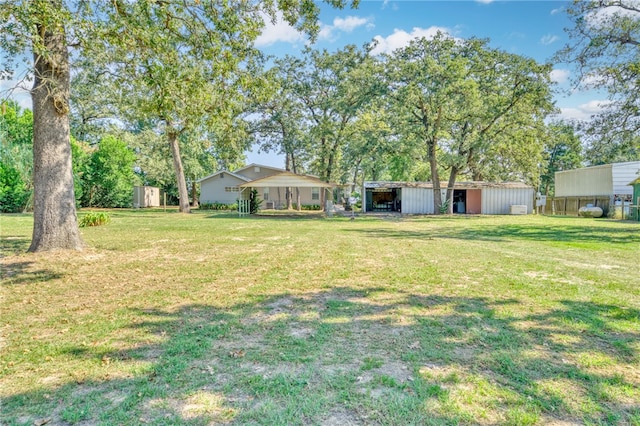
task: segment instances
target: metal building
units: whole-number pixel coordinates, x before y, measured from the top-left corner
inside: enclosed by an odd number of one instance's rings
[[[627,162],[588,167],[565,171],[560,171],[555,173],[555,197],[597,196],[618,197],[632,196],[632,189],[628,184],[637,177],[640,167],[640,161],[634,161],[632,162]]]
[[[522,183],[459,182],[454,185],[453,192],[453,213],[464,214],[511,214],[515,210],[511,207],[518,206],[517,210],[529,214],[533,212],[534,198],[534,188]],[[364,183],[363,212],[396,212],[404,214],[435,214],[433,184],[429,182],[396,182],[368,181]],[[446,198],[446,189],[441,189],[443,202]]]
[[[590,204],[602,208],[606,216],[611,206],[615,206],[621,203],[631,203],[633,189],[628,183],[635,179],[640,171],[640,160],[631,162],[615,163],[557,172],[555,174],[555,196],[553,202],[553,208],[556,213],[563,214],[577,214],[579,208]]]

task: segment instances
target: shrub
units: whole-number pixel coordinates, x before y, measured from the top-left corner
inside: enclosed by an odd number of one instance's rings
[[[5,213],[15,213],[23,211],[30,196],[30,191],[27,190],[25,184],[16,168],[4,163],[0,163],[0,212]]]
[[[301,205],[301,210],[312,211],[318,211],[322,210],[322,206],[318,204],[305,204]],[[297,210],[297,204],[295,203],[293,203],[292,208]]]
[[[214,202],[212,203],[200,203],[199,208],[201,210],[229,210],[233,211],[238,209],[238,207],[237,203],[229,204]]]
[[[83,216],[80,221],[79,224],[80,227],[97,226],[106,224],[110,222],[110,217],[108,213],[104,212],[89,212]]]
[[[253,188],[250,193],[250,214],[254,214],[258,212],[263,201],[258,197],[258,193],[257,189]]]

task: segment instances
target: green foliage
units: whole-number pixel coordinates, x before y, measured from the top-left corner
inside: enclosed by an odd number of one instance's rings
[[[124,142],[112,136],[106,136],[101,139],[97,149],[91,155],[88,170],[89,176],[84,175],[83,178],[85,183],[82,195],[82,205],[90,207],[127,207],[131,205],[133,192],[135,155]]]
[[[238,209],[238,207],[237,203],[229,204],[214,202],[212,203],[200,203],[199,205],[199,209],[202,210],[229,210],[233,211]]]
[[[105,225],[111,221],[110,215],[106,212],[89,212],[80,218],[79,223],[79,227],[88,227]]]
[[[2,104],[2,113],[0,113],[0,141],[6,140],[12,145],[31,145],[33,141],[33,114],[31,110],[21,108],[16,101],[8,101]]]
[[[31,193],[26,187],[24,182],[21,177],[19,172],[13,167],[0,161],[0,212],[7,213],[15,213],[23,211]]]
[[[322,206],[318,204],[303,204],[300,206],[300,210],[307,211],[318,211],[322,210]],[[293,209],[297,209],[298,208],[297,203],[293,203]]]
[[[0,157],[4,163],[10,164],[18,171],[27,189],[33,188],[33,154],[32,150],[33,132],[33,115],[31,111],[27,109],[22,109],[15,101],[9,101],[1,105],[3,114],[0,114]]]
[[[555,191],[555,172],[559,171],[575,169],[580,167],[582,163],[582,147],[581,140],[578,138],[572,125],[565,123],[558,122],[548,125],[549,135],[544,152],[545,160],[541,174],[541,178],[540,191],[546,195],[554,195]]]
[[[74,192],[76,200],[76,207],[81,207],[84,191],[90,185],[89,180],[91,176],[91,154],[93,151],[89,145],[83,142],[75,140],[72,136],[70,141],[72,156],[72,164],[74,184]]]
[[[259,198],[258,194],[258,190],[254,188],[253,187],[250,193],[250,214],[256,214],[259,210],[262,204],[263,200]]]

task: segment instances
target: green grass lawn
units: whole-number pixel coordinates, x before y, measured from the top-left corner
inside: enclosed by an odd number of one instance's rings
[[[269,425],[602,424],[640,425],[640,224],[629,222],[542,216],[388,218],[370,217],[324,219],[318,216],[238,218],[230,214],[199,212],[189,215],[156,211],[114,210],[110,224],[81,230],[88,247],[85,251],[27,255],[33,217],[26,215],[1,216],[2,280],[0,332],[0,424],[158,425],[259,424]]]

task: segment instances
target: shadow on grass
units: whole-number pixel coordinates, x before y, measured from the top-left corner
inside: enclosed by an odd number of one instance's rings
[[[22,236],[3,236],[0,240],[0,257],[4,257],[26,252],[30,244],[31,240]]]
[[[326,218],[325,212],[312,212],[280,211],[274,211],[270,212],[260,212],[255,214],[240,216],[235,212],[224,212],[214,213],[208,212],[207,218],[212,219],[219,219],[223,218],[249,220],[317,220]]]
[[[636,244],[640,243],[640,228],[634,227],[627,228],[604,226],[592,227],[586,226],[564,225],[515,224],[494,226],[485,225],[468,228],[455,225],[447,226],[440,223],[437,229],[420,231],[412,231],[381,229],[348,229],[347,232],[354,232],[377,238],[395,238],[404,239],[408,238],[423,239],[443,238],[450,239],[492,241],[526,240],[589,243]]]
[[[42,282],[62,278],[63,275],[59,273],[44,269],[33,269],[32,266],[35,262],[27,261],[4,261],[1,266],[0,276],[1,280],[1,286],[31,284],[38,282]]]
[[[70,345],[63,355],[98,365],[111,362],[114,378],[94,377],[64,384],[56,388],[6,396],[0,418],[5,424],[32,423],[39,417],[49,417],[53,423],[112,424],[355,424],[431,424],[496,423],[527,424],[553,422],[633,423],[640,420],[637,366],[639,361],[640,311],[590,302],[564,301],[544,313],[522,314],[519,300],[490,300],[483,298],[391,293],[381,289],[338,288],[320,292],[270,295],[224,309],[200,303],[173,310],[130,310],[131,328],[157,343],[144,343],[145,338],[131,348],[108,351]],[[117,369],[141,363],[136,372],[123,377]]]

